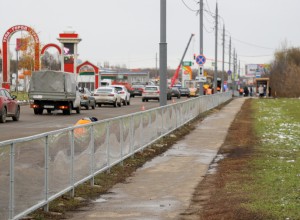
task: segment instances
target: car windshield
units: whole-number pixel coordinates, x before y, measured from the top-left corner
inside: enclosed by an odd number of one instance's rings
[[[156,87],[146,87],[145,90],[150,91],[157,91],[159,89]]]
[[[97,93],[111,93],[112,91],[112,89],[107,89],[109,88],[105,89],[99,89],[98,88]]]
[[[116,87],[114,88],[118,91],[122,91],[123,90],[122,87]]]
[[[133,85],[132,88],[144,88],[144,86],[142,85]]]

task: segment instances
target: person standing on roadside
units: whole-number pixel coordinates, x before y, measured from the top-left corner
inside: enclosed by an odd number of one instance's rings
[[[253,94],[253,88],[254,87],[250,86],[250,95],[252,98]]]
[[[258,87],[259,97],[263,97],[264,95],[264,89],[262,85],[260,83],[259,89]]]

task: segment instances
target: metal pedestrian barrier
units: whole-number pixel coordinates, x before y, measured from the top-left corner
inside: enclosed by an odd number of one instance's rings
[[[87,181],[94,185],[94,176],[107,170],[150,145],[162,137],[187,123],[199,115],[231,99],[232,92],[225,92],[190,99],[186,101],[118,117],[99,121],[84,125],[80,125],[32,136],[0,142],[0,219],[19,219],[42,207],[48,211],[49,202],[70,191],[73,196],[75,187]]]

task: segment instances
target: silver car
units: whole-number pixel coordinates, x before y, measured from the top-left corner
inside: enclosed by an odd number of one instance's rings
[[[102,104],[105,105],[113,105],[114,107],[118,107],[117,106],[121,107],[121,97],[115,87],[106,86],[104,87],[100,87],[94,91],[93,97],[94,95],[96,102],[96,103],[100,108]]]
[[[110,86],[116,88],[118,92],[121,97],[121,102],[122,100],[123,105],[130,105],[130,94],[127,89],[124,85],[112,85]]]
[[[160,94],[160,90],[159,86],[146,86],[142,94],[142,101],[145,102],[145,101],[148,102],[148,100],[157,100],[159,101]]]

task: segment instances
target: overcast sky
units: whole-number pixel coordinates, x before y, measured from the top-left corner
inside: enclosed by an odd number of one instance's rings
[[[3,38],[4,33],[11,27],[15,25],[25,25],[34,28],[38,34],[42,44],[54,43],[59,44],[57,40],[59,34],[70,27],[77,32],[82,40],[78,46],[79,58],[84,61],[88,60],[95,64],[107,61],[112,65],[125,65],[129,68],[156,67],[156,54],[159,55],[160,28],[160,0],[52,0],[48,1],[42,0],[0,0],[0,37]],[[300,14],[300,0],[204,0],[204,7],[205,11],[204,18],[204,54],[207,58],[206,68],[212,68],[210,59],[214,59],[215,55],[214,18],[216,3],[218,1],[219,17],[219,28],[225,25],[226,37],[225,61],[228,62],[229,37],[232,36],[232,48],[236,49],[242,68],[245,64],[258,63],[267,63],[272,61],[274,52],[285,42],[290,46],[296,47],[300,46],[300,30],[299,26]],[[167,29],[168,67],[174,68],[178,65],[191,34],[195,34],[184,60],[191,60],[194,53],[199,54],[199,16],[196,12],[199,8],[198,0],[167,0]],[[222,60],[221,31],[219,29],[218,46],[218,60]],[[15,38],[21,32],[17,32],[11,40],[9,44],[15,44]],[[222,68],[220,63],[218,68]],[[229,69],[226,64],[225,69]]]

